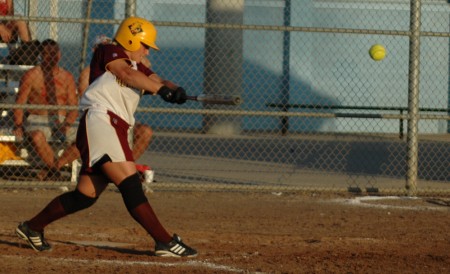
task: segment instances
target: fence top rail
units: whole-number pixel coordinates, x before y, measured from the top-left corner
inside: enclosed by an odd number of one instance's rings
[[[250,25],[246,24],[242,25],[238,24],[212,23],[180,22],[168,21],[152,21],[156,26],[173,27],[204,28],[247,30],[270,31],[308,32],[334,33],[355,34],[391,35],[396,36],[410,36],[411,32],[408,30],[383,30],[363,29],[341,28],[327,28],[321,27],[299,26],[262,25]],[[72,23],[79,23],[83,24],[88,22],[92,24],[106,24],[117,25],[121,23],[121,19],[91,19],[81,18],[43,17],[21,16],[3,16],[4,20],[22,20],[32,22],[49,22]],[[441,37],[450,37],[450,32],[421,31],[420,36]]]

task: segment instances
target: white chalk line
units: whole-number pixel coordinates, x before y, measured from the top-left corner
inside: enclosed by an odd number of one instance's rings
[[[411,200],[419,200],[422,198],[414,197],[410,197],[388,196],[366,196],[362,197],[357,197],[349,199],[335,199],[331,201],[333,202],[364,207],[376,208],[387,209],[393,209],[416,210],[427,210],[444,211],[448,211],[448,208],[443,207],[429,206],[405,206],[391,205],[383,204],[365,203],[365,201],[370,201],[393,200],[402,200],[406,201]]]
[[[114,260],[98,259],[80,259],[66,258],[44,257],[39,257],[46,261],[52,261],[56,263],[69,263],[91,264],[89,265],[98,264],[104,264],[124,266],[148,266],[171,267],[183,266],[194,267],[200,267],[212,270],[219,270],[231,272],[243,273],[243,272],[247,273],[249,272],[237,268],[224,265],[218,265],[210,262],[204,261],[192,260],[180,262],[163,262],[141,261]],[[31,258],[35,261],[39,258],[35,256],[7,255],[0,255],[0,257],[8,259],[24,259]]]

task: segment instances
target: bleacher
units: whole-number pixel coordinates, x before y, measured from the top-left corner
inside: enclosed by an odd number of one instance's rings
[[[18,84],[24,72],[33,67],[33,65],[12,65],[7,63],[6,57],[9,49],[16,47],[4,43],[0,43],[1,60],[0,67],[0,104],[5,105],[0,108],[0,139],[1,149],[0,168],[8,167],[7,168],[17,167],[35,169],[40,169],[44,166],[35,154],[30,150],[30,146],[21,140],[17,140],[16,136],[12,133],[13,125],[13,116],[12,109],[4,106],[14,104],[16,95],[18,91]],[[77,181],[77,172],[79,168],[79,161],[77,160],[63,169],[69,173],[70,180],[72,183]],[[63,151],[63,144],[58,141],[50,141],[57,154],[61,155]]]

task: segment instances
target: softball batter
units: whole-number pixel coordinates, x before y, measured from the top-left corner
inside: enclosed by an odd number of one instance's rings
[[[28,221],[20,223],[15,233],[37,251],[44,251],[52,248],[44,238],[44,228],[49,224],[63,217],[92,206],[110,182],[114,183],[122,194],[122,198],[129,213],[151,236],[155,242],[155,256],[192,257],[197,256],[197,251],[183,243],[179,236],[169,234],[159,221],[144,193],[128,141],[128,132],[135,122],[134,116],[140,97],[145,94],[157,94],[170,103],[184,104],[186,100],[186,91],[172,82],[162,79],[140,61],[148,55],[150,49],[159,50],[156,44],[157,31],[152,23],[143,18],[131,17],[124,20],[119,27],[114,38],[115,43],[99,46],[94,53],[90,66],[89,86],[80,100],[80,105],[84,112],[79,124],[76,143],[81,155],[82,167],[76,189],[56,197],[39,213]]]

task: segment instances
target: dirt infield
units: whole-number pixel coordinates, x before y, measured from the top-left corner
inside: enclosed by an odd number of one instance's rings
[[[0,196],[0,253],[1,273],[234,273],[450,273],[450,207],[431,203],[423,199],[403,199],[391,198],[381,199],[346,197],[312,194],[213,192],[158,191],[147,196],[161,220],[170,231],[180,234],[186,242],[199,250],[199,257],[192,259],[161,258],[153,256],[153,242],[128,214],[123,205],[120,194],[113,190],[107,190],[93,207],[58,221],[47,227],[45,235],[54,248],[51,252],[37,253],[20,241],[13,232],[18,222],[31,217],[62,191],[54,189],[0,189]]]

